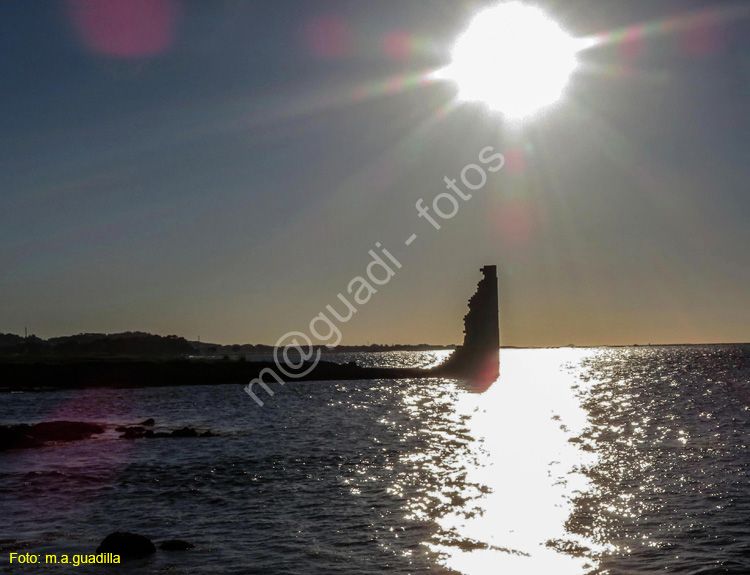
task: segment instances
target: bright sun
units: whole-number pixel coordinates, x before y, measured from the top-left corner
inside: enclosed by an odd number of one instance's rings
[[[458,85],[460,99],[484,101],[490,108],[499,111],[510,120],[529,116],[559,99],[576,65],[576,42],[542,11],[518,2],[502,4],[479,13],[454,46],[452,63],[443,71],[443,76],[454,80]]]

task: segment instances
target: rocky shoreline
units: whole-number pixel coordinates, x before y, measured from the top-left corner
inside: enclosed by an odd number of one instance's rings
[[[89,439],[93,436],[102,434],[112,427],[115,432],[121,433],[118,438],[127,440],[140,439],[212,437],[216,435],[209,430],[199,431],[191,427],[185,426],[181,428],[171,430],[155,431],[145,427],[153,427],[156,423],[151,417],[137,425],[109,425],[91,422],[69,421],[53,421],[30,424],[0,425],[0,451],[34,448],[38,448],[59,443],[64,443]]]

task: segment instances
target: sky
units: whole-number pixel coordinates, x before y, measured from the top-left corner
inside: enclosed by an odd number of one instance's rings
[[[499,266],[501,344],[521,346],[750,342],[750,111],[750,9],[743,2],[562,0],[540,4],[571,36],[597,40],[579,55],[579,65],[559,102],[525,122],[512,122],[478,102],[460,102],[455,84],[430,75],[450,63],[452,46],[476,14],[493,3],[434,0],[211,2],[164,0],[30,2],[4,0],[0,12],[0,331],[50,337],[85,332],[145,331],[221,343],[274,343],[289,330],[310,333],[309,322],[330,305],[345,310],[336,296],[373,261],[369,251],[387,249],[402,265],[340,329],[343,343],[461,343],[466,304],[486,263]],[[420,197],[427,205],[488,146],[505,155],[505,164],[437,230],[416,212]]]

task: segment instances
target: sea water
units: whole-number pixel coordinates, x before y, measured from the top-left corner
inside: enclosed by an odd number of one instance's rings
[[[680,573],[700,575],[750,572],[750,345],[622,348],[501,350],[501,378],[487,389],[448,379],[430,379],[287,383],[260,408],[236,385],[93,390],[0,394],[2,423],[74,420],[130,425],[153,416],[159,430],[188,426],[213,431],[215,437],[123,440],[113,430],[85,441],[0,453],[1,562],[8,569],[9,550],[39,554],[91,554],[107,533],[129,530],[154,540],[183,539],[196,544],[190,551],[158,553],[119,565],[46,566],[43,572],[114,573],[414,574],[421,573],[499,574]],[[333,356],[336,361],[356,361],[364,365],[423,366],[441,361],[447,352],[400,352]],[[10,572],[29,573],[28,565],[13,565]]]

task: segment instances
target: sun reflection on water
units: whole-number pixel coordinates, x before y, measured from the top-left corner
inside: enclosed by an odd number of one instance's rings
[[[584,383],[569,365],[580,365],[580,360],[593,350],[547,350],[546,352],[519,350],[501,352],[502,377],[483,394],[459,392],[431,399],[446,402],[441,408],[446,427],[422,431],[431,435],[431,443],[440,445],[439,452],[413,453],[408,457],[423,470],[432,468],[435,474],[448,471],[448,476],[423,498],[408,502],[413,519],[433,519],[439,530],[427,545],[441,557],[445,567],[467,575],[504,572],[531,573],[581,574],[592,568],[591,557],[605,550],[566,530],[566,522],[571,514],[575,496],[588,490],[591,482],[579,470],[594,463],[596,456],[574,441],[587,425],[586,414],[577,395]],[[416,412],[423,408],[424,396],[416,393],[405,398],[406,409]]]

